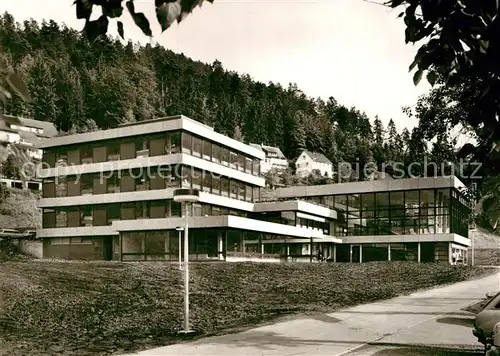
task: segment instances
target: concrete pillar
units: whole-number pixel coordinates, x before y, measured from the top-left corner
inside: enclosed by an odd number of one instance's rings
[[[417,262],[419,262],[420,264],[421,260],[421,244],[422,243],[418,242],[417,247]]]
[[[354,262],[352,260],[352,256],[353,252],[352,245],[349,245],[350,250],[349,254],[350,254],[349,261],[350,263]]]
[[[471,261],[469,262],[468,260],[468,264],[470,263],[472,267],[473,265],[474,267],[474,257],[475,259],[474,252],[474,241],[475,229],[469,232],[471,240]]]
[[[391,245],[389,242],[388,247],[388,261],[391,261]]]
[[[264,254],[265,249],[264,251],[264,245],[262,242],[260,246],[261,248],[261,254]]]
[[[453,264],[452,255],[452,244],[450,243],[448,243],[448,256],[449,264]]]
[[[362,246],[364,245],[359,245],[359,254],[360,254],[359,258],[359,262],[361,263],[363,262],[362,255],[363,255],[362,253],[363,249]]]
[[[218,258],[221,260],[223,260],[224,256],[223,249],[223,238],[221,234],[219,234],[217,238],[218,238],[218,252],[219,250]]]
[[[336,262],[336,244],[334,244],[333,247],[333,262]]]

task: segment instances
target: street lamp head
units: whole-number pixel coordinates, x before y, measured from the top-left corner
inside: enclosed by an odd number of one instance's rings
[[[184,229],[185,228],[181,226],[177,226],[176,229],[178,231],[183,231]]]
[[[173,200],[176,202],[198,202],[200,198],[199,197],[199,190],[197,189],[176,189],[173,194]]]

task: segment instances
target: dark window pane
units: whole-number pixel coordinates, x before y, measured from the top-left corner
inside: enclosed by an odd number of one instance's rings
[[[51,168],[55,167],[56,155],[54,152],[50,152],[44,151],[43,154],[42,160],[43,164],[42,168]]]
[[[385,192],[381,193],[376,193],[376,200],[377,210],[385,209],[389,209],[389,194],[388,192]]]
[[[365,193],[367,194],[362,194],[362,210],[375,210],[375,194],[373,193]]]
[[[81,159],[81,163],[84,164],[89,164],[93,163],[93,147],[89,145],[84,145],[86,146],[81,147],[80,151]]]
[[[113,221],[118,220],[120,220],[121,211],[120,210],[120,204],[116,203],[118,204],[108,204],[106,208],[107,212],[107,225],[111,225]]]
[[[229,186],[229,179],[225,177],[221,177],[221,195],[227,197],[229,196],[230,187]]]
[[[208,204],[203,204],[203,216],[211,216],[212,214],[212,206]]]
[[[226,166],[230,165],[229,164],[230,158],[229,149],[222,147],[221,150],[221,163]]]
[[[398,208],[404,208],[404,192],[400,191],[396,192],[390,192],[390,201],[391,209]]]
[[[252,200],[252,188],[253,190],[252,186],[247,185],[246,187],[245,194],[245,200],[251,202]]]
[[[207,160],[211,160],[212,154],[212,143],[209,141],[205,139],[204,141],[203,139],[203,158]]]
[[[241,200],[245,200],[245,190],[246,186],[245,184],[240,182],[239,185],[239,192],[238,199]]]
[[[201,190],[202,186],[202,171],[197,169],[193,169],[192,172],[192,188],[195,189]]]
[[[165,137],[157,137],[150,140],[150,151],[149,155],[152,156],[158,156],[165,155],[166,153],[166,141]]]
[[[213,145],[212,143],[212,160],[217,163],[220,163],[222,158],[221,155],[222,155],[221,148],[220,146],[214,143]]]
[[[192,155],[198,157],[202,157],[202,140],[199,138],[195,136],[193,136],[192,139],[193,140]]]
[[[339,195],[334,197],[335,201],[335,209],[342,211],[346,211],[347,209],[347,196],[345,195]]]
[[[72,149],[68,151],[68,165],[80,165],[81,161],[80,160],[80,150],[76,149]]]
[[[113,161],[120,160],[121,158],[121,146],[119,142],[113,142],[115,141],[107,143],[107,160],[109,161]]]
[[[95,163],[108,161],[107,160],[107,148],[108,147],[104,146],[93,147],[93,160]]]
[[[203,171],[203,191],[210,193],[211,193],[212,189],[212,177],[211,173],[207,171]]]
[[[121,143],[120,148],[120,156],[122,160],[128,159],[132,159],[136,158],[136,153],[135,142],[124,142],[126,143]]]
[[[234,199],[237,199],[238,197],[238,192],[239,184],[238,182],[234,180],[230,180],[230,197]]]
[[[191,154],[192,150],[192,137],[190,134],[183,132],[182,133],[182,153]]]
[[[46,198],[51,198],[56,196],[56,187],[54,178],[48,178],[50,179],[45,179],[43,180],[42,189],[43,197]]]
[[[212,194],[221,195],[221,181],[220,176],[214,174],[212,177]]]
[[[106,206],[104,205],[98,205],[93,207],[92,216],[93,214],[93,226],[104,226],[108,225],[107,219],[107,215]],[[119,208],[118,210],[118,219],[119,217]]]
[[[241,155],[243,154],[238,154],[237,160],[238,170],[243,171],[245,171],[245,156]]]
[[[260,174],[260,160],[258,159],[253,159],[253,167],[252,171],[253,175],[259,176]]]
[[[245,172],[249,174],[252,174],[252,159],[248,157],[245,157]]]

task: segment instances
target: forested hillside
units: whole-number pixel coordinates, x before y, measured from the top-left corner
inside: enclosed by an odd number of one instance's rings
[[[257,82],[247,75],[225,70],[219,61],[209,64],[198,62],[159,46],[141,46],[130,43],[124,45],[116,39],[100,38],[91,43],[78,32],[50,21],[41,23],[29,20],[19,25],[11,15],[5,13],[0,19],[0,38],[11,64],[27,83],[34,101],[28,105],[16,96],[4,107],[7,113],[54,122],[59,130],[77,132],[113,127],[120,123],[167,115],[182,114],[213,126],[216,130],[245,141],[279,146],[288,158],[293,159],[305,148],[323,153],[335,164],[342,161],[354,163],[376,162],[379,166],[386,161],[408,162],[422,159],[424,154],[429,153],[429,160],[441,161],[451,159],[452,146],[446,135],[441,135],[430,153],[418,130],[398,132],[391,119],[386,128],[378,117],[370,118],[359,109],[346,107],[331,97],[326,101],[308,97],[293,83],[286,88],[278,84]]]

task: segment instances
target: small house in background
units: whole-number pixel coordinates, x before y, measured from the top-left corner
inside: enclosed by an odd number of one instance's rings
[[[58,133],[57,130],[53,124],[49,122],[30,119],[8,115],[3,115],[4,120],[0,120],[0,142],[5,142],[16,145],[25,150],[31,159],[41,160],[42,156],[42,150],[37,147],[39,143],[40,139],[55,137]]]
[[[329,178],[333,178],[333,164],[327,157],[322,154],[317,152],[313,152],[305,150],[300,155],[297,159],[295,163],[296,167],[296,172],[297,176],[303,178],[308,176],[314,172],[317,172],[321,175]]]
[[[265,173],[269,172],[273,168],[279,171],[284,170],[288,168],[288,160],[283,153],[279,147],[268,146],[261,144],[252,144],[251,142],[250,146],[259,149],[265,153],[265,159],[261,163],[261,173]]]

